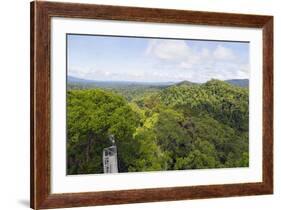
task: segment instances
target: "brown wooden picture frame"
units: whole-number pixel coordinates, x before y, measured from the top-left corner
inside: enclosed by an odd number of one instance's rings
[[[269,194],[273,194],[273,16],[268,16],[222,13],[176,10],[96,5],[86,4],[46,2],[42,1],[36,1],[31,3],[31,183],[30,190],[31,208],[37,209],[71,207],[98,205],[164,201],[207,198]],[[50,159],[50,136],[51,128],[50,123],[51,119],[50,86],[51,81],[50,70],[50,30],[51,32],[50,22],[52,17],[60,17],[90,19],[120,20],[163,23],[190,24],[217,26],[243,27],[252,28],[261,28],[263,35],[263,134],[263,177],[262,182],[237,184],[190,186],[128,190],[97,192],[88,192],[57,194],[51,194]]]

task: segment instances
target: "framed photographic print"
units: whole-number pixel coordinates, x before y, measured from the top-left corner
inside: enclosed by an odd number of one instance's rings
[[[31,208],[38,209],[177,200],[268,194],[273,194],[273,16],[268,16],[175,10],[35,1],[31,3]]]

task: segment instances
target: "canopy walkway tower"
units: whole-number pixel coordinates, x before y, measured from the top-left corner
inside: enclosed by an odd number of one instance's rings
[[[117,148],[115,144],[114,136],[112,135],[111,134],[109,138],[113,145],[109,147],[103,149],[103,165],[104,173],[118,173],[118,167],[117,152]]]

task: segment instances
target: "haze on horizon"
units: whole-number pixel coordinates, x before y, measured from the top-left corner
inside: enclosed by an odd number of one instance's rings
[[[250,64],[249,59],[249,42],[212,41],[198,40],[183,40],[151,38],[121,37],[107,36],[84,35],[67,35],[67,75],[87,80],[104,81],[154,82],[172,82],[189,81],[198,83],[202,83],[212,79],[226,80],[233,79],[249,79]]]

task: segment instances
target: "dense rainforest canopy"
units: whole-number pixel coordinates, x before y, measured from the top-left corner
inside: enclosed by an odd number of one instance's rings
[[[118,164],[119,172],[130,172],[193,169],[239,167],[247,167],[249,158],[248,149],[248,122],[249,118],[248,101],[248,88],[238,87],[219,80],[212,80],[203,84],[195,84],[187,82],[182,82],[177,84],[157,87],[141,86],[100,88],[94,87],[80,87],[76,85],[70,85],[67,94],[67,174],[86,174],[103,173],[102,158],[103,148],[110,146],[109,135],[114,135],[118,151]]]

